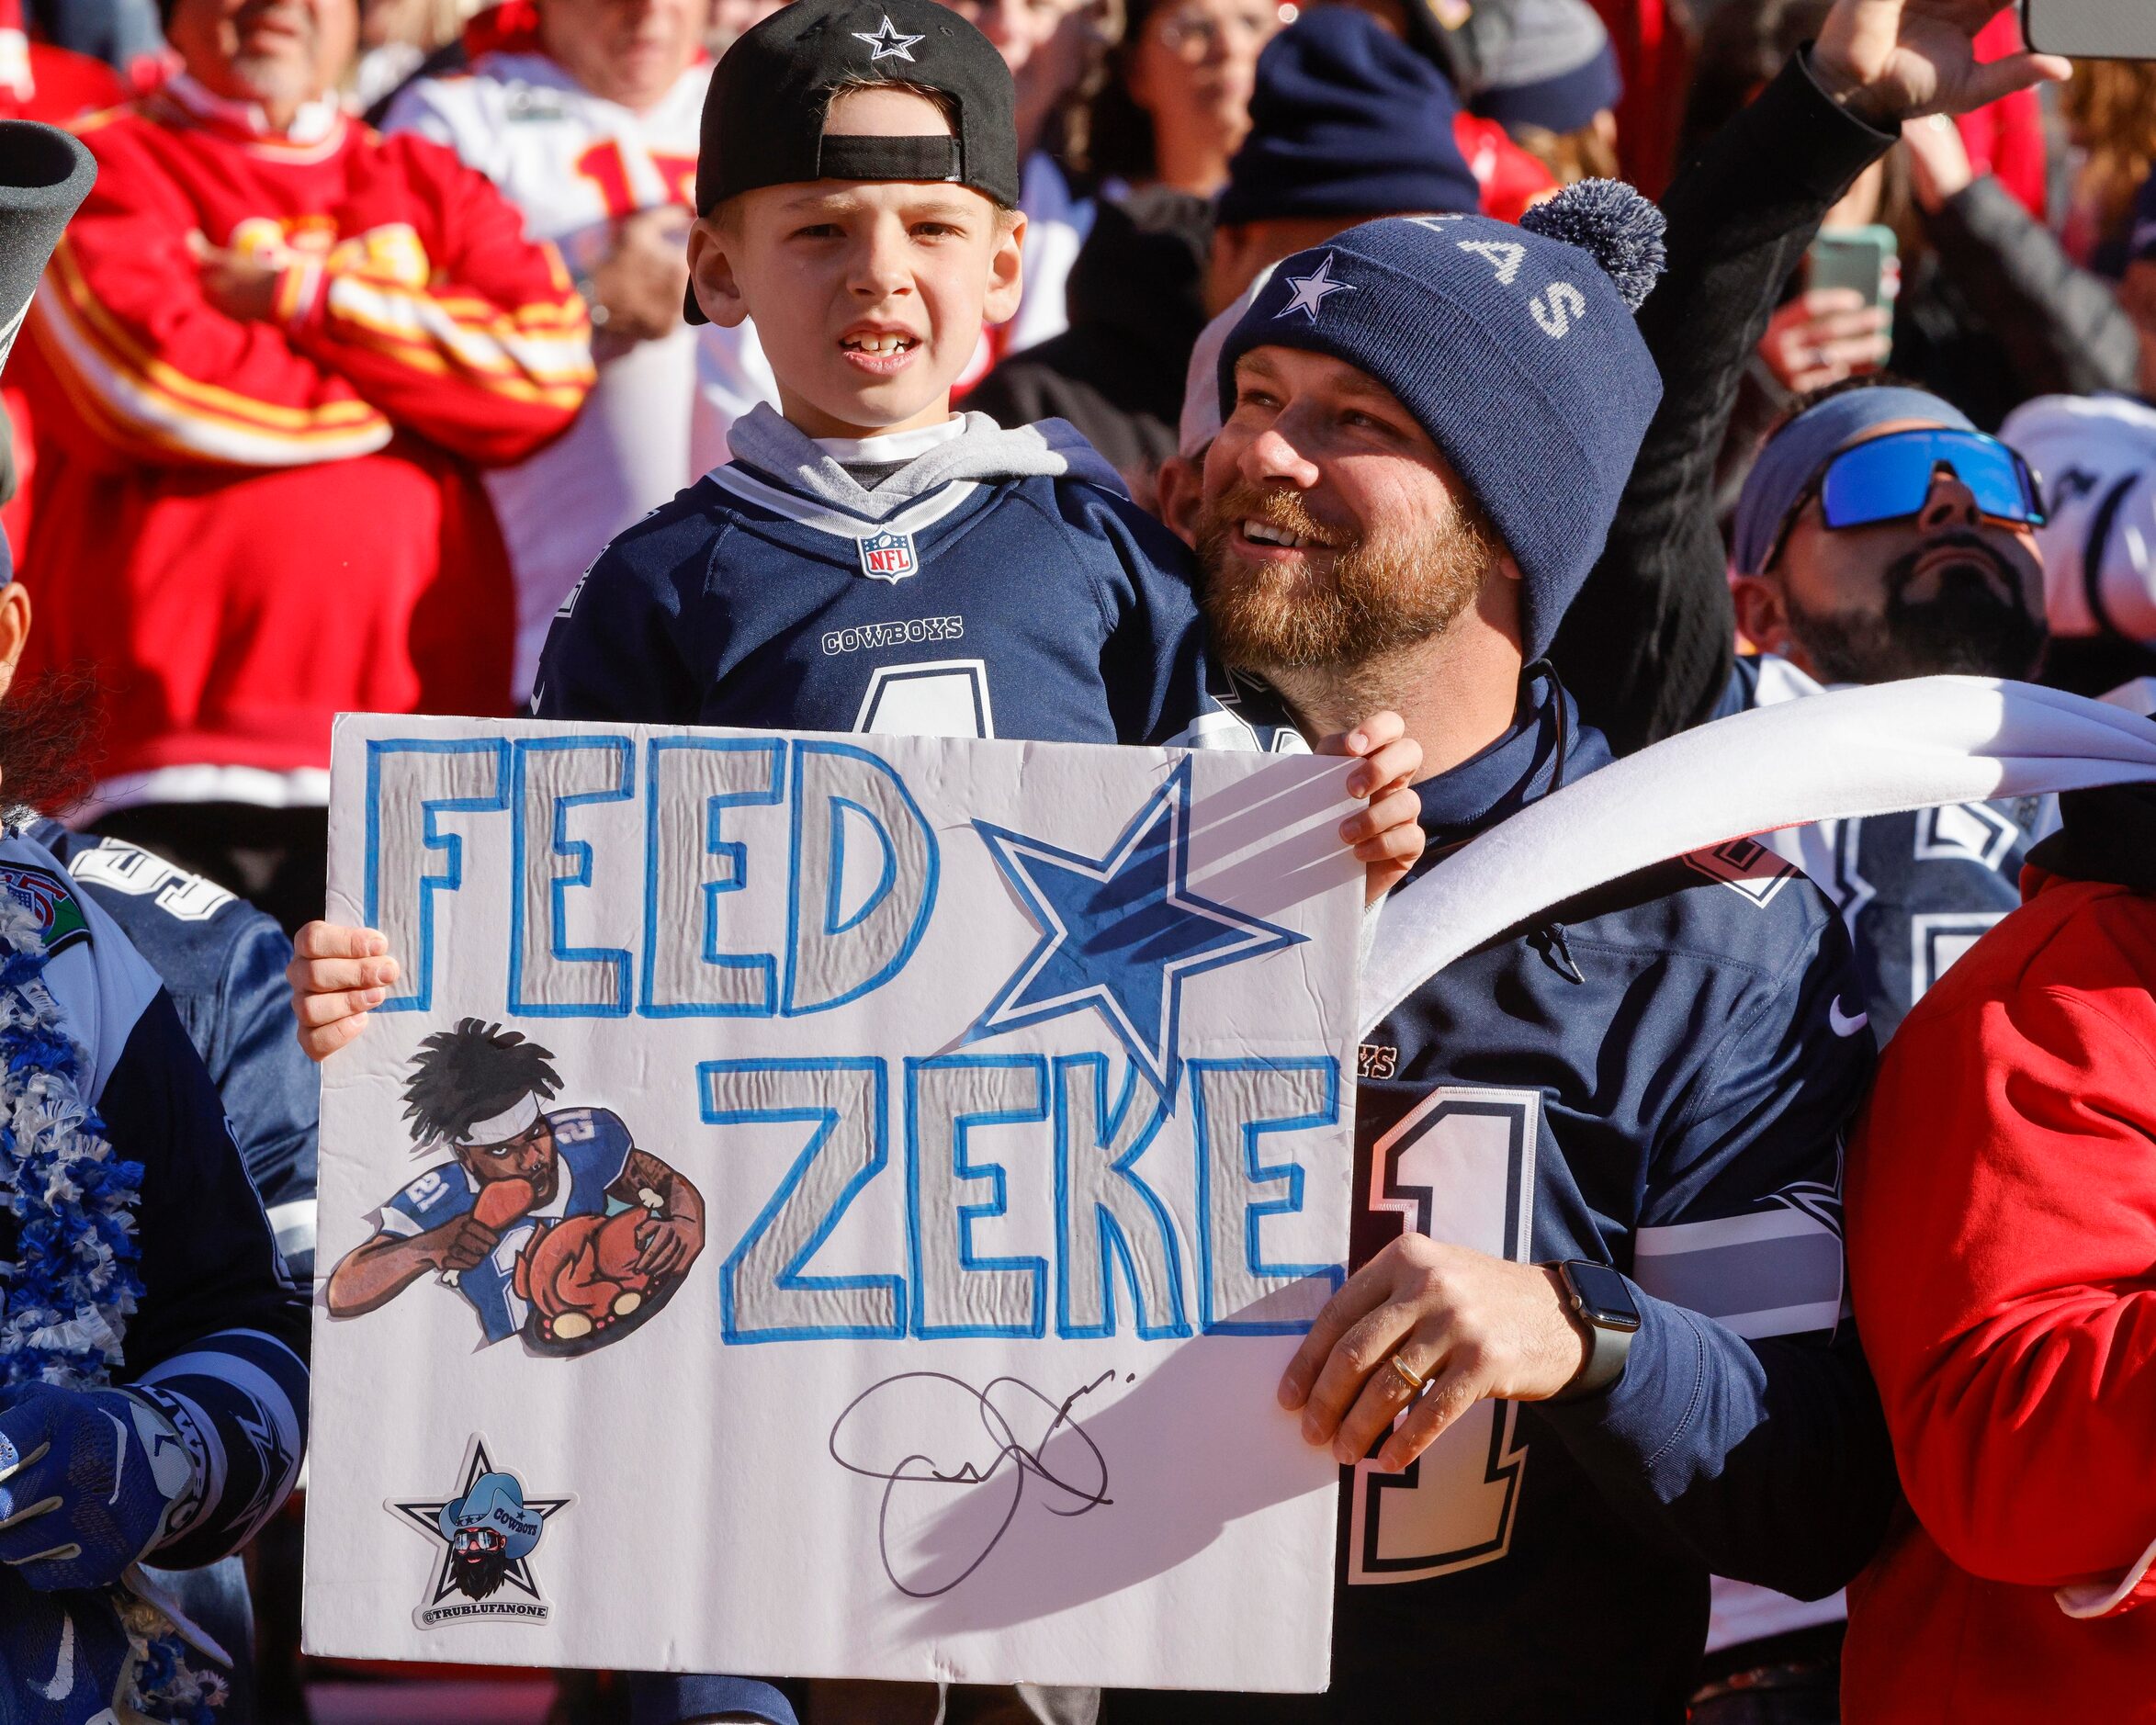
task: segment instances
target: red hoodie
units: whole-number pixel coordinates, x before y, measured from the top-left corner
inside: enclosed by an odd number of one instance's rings
[[[1853,1587],[1844,1681],[1847,1721],[1925,1721],[2156,1720],[2156,1610],[2135,1610],[2156,1588],[2148,1570],[2156,1532],[2156,896],[2099,880],[2071,880],[2028,869],[2024,902],[1917,1004],[1891,1043],[1847,1167],[1848,1257],[1858,1328],[1876,1375],[1912,1512]]]

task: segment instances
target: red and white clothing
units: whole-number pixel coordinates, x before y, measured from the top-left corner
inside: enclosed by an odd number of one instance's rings
[[[525,37],[479,55],[465,73],[417,81],[404,90],[385,118],[389,133],[416,132],[450,148],[464,163],[486,175],[524,216],[526,235],[557,244],[577,276],[589,275],[612,251],[619,220],[642,209],[677,207],[685,231],[692,211],[701,109],[711,67],[702,61],[684,71],[660,104],[640,112],[593,95]],[[701,475],[691,455],[691,424],[697,383],[697,332],[684,323],[664,338],[625,345],[598,337],[598,380],[570,430],[530,458],[486,475],[518,590],[515,694],[525,696],[554,612],[607,542]]]
[[[2156,1591],[2156,1472],[2150,1460],[2156,1419],[2156,895],[2096,879],[2066,879],[2030,866],[2023,879],[2026,900],[1918,1001],[1889,1047],[1846,1171],[1847,1248],[1858,1329],[1876,1376],[1911,1511],[1850,1593],[1843,1704],[1851,1725],[2004,1725],[2035,1719],[2156,1720],[2156,1610],[2134,1609]]]
[[[109,706],[102,804],[178,801],[322,802],[333,715],[343,709],[497,714],[509,706],[510,598],[506,562],[475,468],[521,460],[570,423],[592,381],[585,310],[554,249],[525,241],[519,216],[485,180],[423,139],[384,139],[322,102],[276,134],[252,107],[223,102],[184,77],[153,96],[80,123],[98,182],[57,249],[17,352],[46,445],[25,563],[38,583],[40,622],[28,648],[33,664],[95,666]],[[205,240],[277,268],[276,321],[236,321],[207,298],[194,248]]]

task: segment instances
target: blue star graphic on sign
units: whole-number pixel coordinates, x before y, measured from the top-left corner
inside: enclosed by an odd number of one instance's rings
[[[921,35],[907,35],[897,30],[887,15],[882,20],[879,30],[875,32],[852,32],[854,39],[872,46],[872,64],[887,58],[897,58],[912,63],[914,58],[909,50],[926,39]]]
[[[1178,1025],[1182,985],[1197,974],[1270,954],[1308,938],[1190,893],[1187,887],[1191,764],[1186,759],[1151,796],[1102,858],[1088,858],[979,819],[972,823],[1041,932],[1041,939],[968,1033],[969,1042],[1089,1009],[1100,1013],[1159,1095],[1170,1095],[1180,1075]]]
[[[1292,291],[1290,300],[1274,317],[1285,317],[1298,311],[1304,313],[1311,322],[1315,322],[1324,299],[1333,293],[1356,291],[1351,284],[1333,280],[1329,275],[1335,255],[1328,252],[1314,273],[1306,276],[1284,278]]]

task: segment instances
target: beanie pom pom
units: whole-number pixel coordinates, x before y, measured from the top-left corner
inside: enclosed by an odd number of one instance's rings
[[[1657,207],[1630,185],[1610,179],[1587,179],[1571,186],[1525,213],[1518,224],[1527,231],[1586,251],[1612,279],[1630,308],[1637,312],[1665,268],[1665,218]]]

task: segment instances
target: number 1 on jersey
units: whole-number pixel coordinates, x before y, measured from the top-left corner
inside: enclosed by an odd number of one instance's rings
[[[1532,1091],[1441,1087],[1433,1090],[1375,1144],[1371,1152],[1370,1209],[1401,1214],[1405,1229],[1518,1262],[1529,1262],[1540,1095]],[[1508,1550],[1527,1450],[1514,1442],[1515,1404],[1484,1400],[1458,1419],[1411,1466],[1400,1473],[1383,1471],[1367,1459],[1356,1466],[1352,1494],[1348,1582],[1360,1586],[1424,1580],[1501,1559]]]

